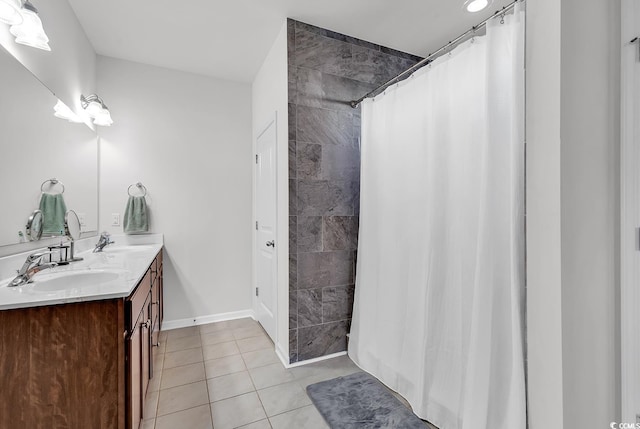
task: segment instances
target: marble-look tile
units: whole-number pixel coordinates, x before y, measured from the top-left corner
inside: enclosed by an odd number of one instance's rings
[[[310,400],[306,393],[296,381],[286,383],[264,389],[258,390],[258,394],[262,403],[266,413],[269,417],[311,404]]]
[[[294,179],[289,179],[289,214],[296,214],[298,205],[297,188],[298,181]]]
[[[288,106],[288,141],[297,141],[297,126],[296,128],[297,120],[297,108],[295,104],[289,103]]]
[[[163,371],[167,369],[179,366],[192,364],[194,363],[203,361],[203,355],[202,348],[195,349],[189,349],[182,351],[170,352],[166,352],[164,362]]]
[[[354,292],[354,285],[345,286],[327,287],[322,289],[322,315],[324,323],[343,320],[351,318],[353,310]]]
[[[408,53],[400,51],[390,48],[382,46],[380,46],[380,51],[387,54],[408,60],[415,64],[423,59],[422,57]]]
[[[296,149],[296,164],[297,168],[296,177],[300,179],[317,179],[321,178],[322,170],[321,171],[322,163],[322,147],[320,144],[298,143]]]
[[[350,68],[352,53],[352,45],[344,42],[316,34],[311,32],[296,28],[295,35],[295,66],[319,70],[328,73],[341,76]]]
[[[346,350],[346,336],[348,324],[345,320],[339,322],[331,323],[303,328],[299,328],[298,341],[298,355],[299,361],[316,358],[326,355],[340,352]]]
[[[355,80],[337,76],[310,69],[300,68],[297,74],[297,104],[303,106],[327,109],[353,113],[353,109],[349,103],[353,100],[358,99],[373,90],[377,86]]]
[[[297,76],[300,69],[294,65],[288,65],[288,103],[290,103],[290,109],[292,104],[296,104],[298,95],[297,88]],[[289,136],[290,140],[292,135],[291,132],[294,131],[293,138],[295,140],[295,120],[291,122],[291,116],[289,116]],[[291,109],[289,112],[291,113]],[[290,125],[294,125],[293,127]]]
[[[255,390],[253,383],[249,374],[246,370],[242,372],[234,373],[206,380],[208,388],[210,402],[214,402],[251,392]]]
[[[155,429],[173,429],[177,428],[200,429],[213,429],[210,406],[208,404],[186,410],[163,416],[157,419]]]
[[[353,133],[353,120],[351,112],[345,112],[302,106],[297,106],[297,142],[325,144],[349,145],[352,141]]]
[[[301,253],[298,256],[298,290],[330,286],[346,285],[354,283],[354,251],[336,251],[334,252]]]
[[[289,291],[293,291],[297,290],[297,285],[298,281],[297,274],[298,265],[297,261],[298,261],[296,250],[295,251],[296,247],[290,247],[289,262]]]
[[[289,429],[293,428],[316,429],[329,429],[329,427],[326,423],[321,415],[313,405],[310,405],[271,417],[270,421],[273,429]]]
[[[336,251],[330,252],[331,258],[331,262],[330,282],[328,286],[334,286],[354,284],[355,280],[354,275],[354,251]]]
[[[289,363],[296,363],[298,360],[298,329],[289,329]]]
[[[358,218],[354,216],[329,216],[323,218],[323,242],[322,246],[324,251],[357,250],[358,224]]]
[[[163,372],[161,384],[161,389],[165,389],[187,384],[203,380],[205,380],[205,370],[203,361],[194,364],[165,369]]]
[[[199,382],[162,390],[160,392],[157,415],[160,416],[184,410],[209,403],[206,381]]]
[[[322,317],[323,313],[322,304],[322,289],[307,289],[298,291],[298,327],[303,327],[321,324],[323,321]]]
[[[297,245],[297,216],[289,215],[289,245],[290,253],[296,253]]]
[[[289,140],[288,149],[289,176],[290,179],[295,179],[297,176],[297,146],[295,140]]]
[[[297,233],[297,253],[312,252],[317,252],[322,251],[323,231],[322,232],[323,224],[323,218],[320,216],[298,216]]]
[[[409,59],[406,59],[362,47],[354,46],[352,50],[352,60],[346,76],[353,79],[373,84],[381,84],[389,80],[412,66],[415,62]]]
[[[263,420],[267,417],[257,393],[253,392],[216,402],[211,404],[211,413],[213,417],[213,421],[215,429],[233,429],[251,423]]]
[[[321,178],[332,180],[346,180],[354,182],[358,182],[360,177],[361,163],[359,146],[353,144],[346,146],[323,146],[323,155],[321,161]]]
[[[294,291],[289,293],[289,329],[294,329],[298,327],[298,308],[297,303],[298,301],[297,296],[298,296],[296,291]]]
[[[305,289],[329,286],[331,279],[331,268],[332,254],[324,252],[316,252],[312,253],[302,253],[298,254],[298,289]]]
[[[288,64],[293,64],[295,59],[294,57],[295,53],[295,31],[296,21],[288,18],[287,21],[287,34]]]
[[[233,355],[212,360],[204,361],[206,377],[209,378],[213,378],[234,373],[245,371],[247,369],[241,356],[242,355]]]
[[[289,370],[285,369],[281,363],[276,363],[271,365],[250,369],[250,374],[256,389],[261,389],[296,380],[293,375]]]
[[[300,216],[333,216],[337,215],[350,216],[354,214],[355,190],[359,183],[351,181],[303,180],[298,180],[297,197],[297,214]]]

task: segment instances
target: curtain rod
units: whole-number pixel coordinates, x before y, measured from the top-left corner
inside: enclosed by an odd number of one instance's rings
[[[474,26],[440,48],[409,68],[365,95],[358,100],[354,100],[349,103],[352,108],[356,108],[366,99],[378,94],[379,92],[400,81],[400,78],[417,70],[433,61],[434,57],[464,39],[470,34],[474,33],[492,19],[498,16],[504,17],[504,15],[514,8],[517,3],[522,0],[514,0],[513,2],[499,10],[485,20]]]

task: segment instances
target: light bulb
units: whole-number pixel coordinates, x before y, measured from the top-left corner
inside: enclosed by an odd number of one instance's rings
[[[11,26],[10,31],[16,38],[16,43],[25,45],[44,50],[49,51],[51,50],[48,44],[49,40],[44,31],[41,21],[36,12],[26,8],[21,9],[23,20],[21,24]]]
[[[113,121],[110,114],[109,110],[105,109],[102,109],[102,111],[96,115],[94,121],[93,121],[95,125],[104,126],[109,126],[113,124]]]
[[[472,0],[466,4],[466,7],[467,11],[472,12],[476,12],[480,11],[484,9],[488,6],[489,2],[488,0]]]
[[[21,4],[20,0],[0,0],[0,21],[10,25],[18,25],[23,22],[23,18],[21,14]]]

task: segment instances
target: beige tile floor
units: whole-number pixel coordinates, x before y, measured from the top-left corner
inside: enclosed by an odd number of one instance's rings
[[[356,372],[360,369],[346,356],[289,369],[284,368],[274,351],[274,345],[257,322],[248,318],[162,332],[154,360],[154,376],[149,386],[142,429],[225,429],[229,428],[262,429],[312,429],[328,427],[306,394],[306,385]]]

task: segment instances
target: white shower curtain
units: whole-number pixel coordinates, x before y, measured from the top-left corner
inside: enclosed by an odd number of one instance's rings
[[[523,337],[524,257],[524,14],[519,5],[513,14],[489,22],[486,35],[464,43],[385,94],[363,104],[362,139],[361,207],[356,290],[349,354],[356,363],[408,399],[416,414],[443,429],[525,429],[526,419]]]

